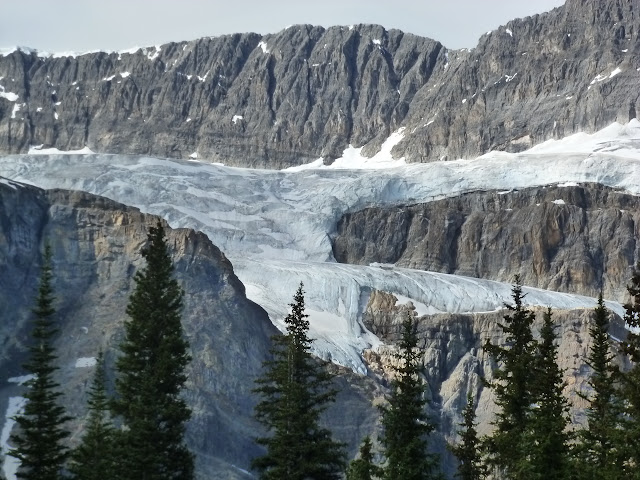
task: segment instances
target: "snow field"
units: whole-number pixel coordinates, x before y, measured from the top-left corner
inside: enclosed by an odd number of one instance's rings
[[[317,354],[363,373],[362,348],[375,347],[380,341],[363,327],[360,317],[373,288],[398,294],[400,304],[411,300],[419,312],[479,312],[497,310],[510,298],[511,285],[496,282],[383,266],[339,265],[333,259],[330,238],[342,214],[367,207],[428,202],[473,191],[494,191],[505,194],[515,189],[556,184],[564,187],[590,181],[640,195],[640,122],[634,120],[626,125],[614,124],[592,135],[580,133],[559,141],[551,140],[519,154],[492,152],[473,160],[411,164],[392,158],[391,149],[402,139],[403,129],[393,133],[373,159],[361,157],[361,149],[349,148],[332,166],[324,166],[321,159],[310,164],[281,171],[234,168],[206,163],[201,157],[197,162],[117,155],[44,153],[30,150],[30,155],[0,156],[0,174],[12,180],[34,184],[44,188],[65,188],[89,191],[167,218],[172,227],[189,227],[203,231],[231,259],[236,273],[247,288],[247,296],[264,307],[279,328],[300,280],[305,284],[307,306]],[[596,304],[592,298],[528,289],[529,304],[562,308],[592,307]],[[620,313],[620,305],[611,303],[609,307]]]

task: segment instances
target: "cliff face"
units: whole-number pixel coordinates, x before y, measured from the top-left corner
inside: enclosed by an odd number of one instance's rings
[[[491,380],[495,365],[482,348],[487,340],[495,344],[505,345],[505,337],[498,325],[507,310],[488,313],[452,315],[448,314],[425,315],[418,318],[418,334],[425,377],[428,387],[427,393],[430,399],[429,414],[437,426],[433,442],[435,449],[441,453],[445,471],[454,472],[455,462],[445,448],[446,442],[455,442],[458,425],[462,422],[461,413],[466,404],[468,392],[472,394],[477,404],[476,412],[479,434],[490,433],[495,411],[493,392],[485,387],[482,378]],[[587,403],[577,395],[588,391],[587,383],[589,368],[583,363],[591,346],[589,328],[593,312],[589,310],[553,311],[559,348],[558,364],[564,371],[567,385],[564,392],[572,407],[570,413],[573,427],[585,422],[584,409]],[[365,351],[365,356],[372,371],[384,378],[389,378],[391,367],[397,360],[394,356],[397,348],[392,345],[399,340],[402,322],[413,309],[413,305],[396,305],[396,297],[384,292],[374,291],[370,298],[364,318],[365,324],[388,345],[373,351]],[[620,317],[612,316],[610,330],[612,338],[624,338],[625,330]],[[543,308],[536,310],[537,319],[533,331],[538,332],[542,322]],[[619,357],[618,361],[625,369],[627,364],[625,358]]]
[[[33,144],[69,150],[87,146],[97,152],[140,154],[185,158],[196,153],[202,159],[236,165],[278,168],[307,162],[322,156],[328,163],[350,145],[365,146],[364,154],[372,155],[391,133],[404,126],[404,139],[392,152],[414,162],[475,156],[491,149],[519,151],[541,141],[579,131],[592,131],[615,121],[624,122],[635,117],[638,104],[638,42],[640,6],[636,0],[569,0],[566,5],[548,13],[516,20],[482,37],[474,50],[453,51],[432,40],[377,26],[332,27],[294,26],[273,35],[239,34],[141,49],[134,53],[95,53],[74,57],[39,56],[36,52],[18,50],[0,58],[0,153],[21,153]]]
[[[92,375],[92,368],[75,366],[78,359],[96,356],[100,347],[105,351],[108,365],[112,367],[123,332],[123,322],[135,271],[144,264],[140,251],[146,241],[148,227],[156,224],[158,218],[103,198],[84,193],[58,190],[46,191],[5,181],[0,184],[0,314],[3,321],[0,325],[0,412],[7,412],[9,397],[19,396],[22,388],[6,380],[25,374],[21,369],[29,333],[30,312],[38,278],[42,243],[48,239],[53,249],[54,283],[61,332],[56,343],[60,367],[59,380],[64,389],[65,405],[73,417],[82,418],[86,409],[86,389]],[[194,358],[189,367],[186,395],[194,414],[188,428],[187,441],[196,455],[199,478],[248,478],[241,469],[249,470],[250,459],[259,453],[253,439],[261,430],[252,417],[255,398],[251,391],[270,347],[269,337],[277,333],[263,309],[246,299],[243,285],[238,280],[229,261],[203,234],[187,229],[172,230],[166,226],[177,279],[185,290],[183,322]],[[361,428],[369,432],[377,414],[370,404],[370,398],[376,387],[371,381],[341,370],[336,380],[341,391],[339,405],[329,410],[328,422],[355,455]],[[73,442],[81,435],[81,421],[73,421]]]
[[[595,298],[602,289],[606,298],[626,302],[626,286],[631,274],[630,267],[638,256],[638,227],[640,219],[640,202],[637,197],[594,184],[580,186],[553,186],[506,192],[474,192],[461,196],[423,204],[390,208],[371,208],[347,214],[339,221],[333,247],[335,259],[344,263],[367,264],[374,262],[394,263],[399,266],[511,282],[517,273],[523,284],[546,289],[584,294]]]

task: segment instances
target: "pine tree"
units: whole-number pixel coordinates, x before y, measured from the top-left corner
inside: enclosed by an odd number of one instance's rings
[[[116,433],[110,418],[109,401],[106,391],[106,380],[104,358],[101,351],[97,357],[96,371],[89,392],[88,407],[89,413],[84,435],[79,445],[72,451],[71,458],[70,470],[75,480],[103,480],[109,478],[114,478],[114,473],[116,469],[115,438]]]
[[[307,479],[324,480],[340,479],[344,468],[343,445],[333,440],[330,431],[319,425],[321,414],[334,399],[337,392],[330,387],[331,376],[310,353],[311,341],[308,336],[309,323],[305,312],[303,285],[301,283],[291,305],[291,313],[285,318],[286,334],[273,337],[272,359],[265,362],[265,374],[255,382],[259,385],[255,390],[262,398],[255,409],[256,418],[270,431],[271,436],[258,438],[257,443],[266,446],[266,454],[253,460],[252,465],[260,474],[261,478],[271,480],[303,480]]]
[[[489,455],[489,462],[497,471],[499,477],[517,480],[532,478],[527,464],[528,446],[525,442],[525,434],[529,429],[531,417],[531,406],[534,400],[532,369],[535,360],[536,344],[532,332],[532,327],[535,317],[533,313],[524,307],[523,302],[524,297],[518,276],[512,290],[513,305],[505,304],[510,313],[504,316],[504,323],[499,325],[505,335],[505,346],[487,343],[484,348],[498,365],[494,375],[494,381],[487,385],[494,390],[498,409],[496,416],[494,433],[486,439],[485,447]]]
[[[462,413],[463,421],[460,425],[461,429],[458,433],[460,437],[460,443],[451,447],[451,451],[457,458],[459,462],[458,470],[455,477],[464,480],[479,480],[486,477],[487,469],[483,462],[481,452],[481,443],[476,428],[476,416],[475,411],[476,407],[473,396],[470,392],[467,398],[467,403]]]
[[[395,356],[400,364],[394,368],[396,376],[391,383],[391,393],[388,399],[388,405],[381,407],[383,432],[381,439],[386,460],[383,477],[387,480],[423,480],[440,478],[438,467],[439,461],[438,456],[427,452],[428,444],[427,436],[436,429],[429,420],[425,411],[427,400],[425,396],[426,386],[420,377],[421,366],[420,353],[418,349],[417,324],[412,317],[407,317],[403,324],[402,337],[399,347],[401,352]]]
[[[186,368],[189,362],[188,343],[184,337],[180,313],[182,305],[183,291],[173,277],[173,267],[166,242],[163,226],[159,221],[156,227],[151,227],[148,234],[148,246],[141,251],[147,263],[146,267],[135,274],[136,287],[129,300],[126,312],[130,318],[125,324],[125,338],[119,347],[123,355],[117,360],[116,397],[111,407],[122,420],[123,428],[118,437],[122,450],[119,456],[119,473],[123,479],[140,480],[184,480],[193,478],[193,457],[184,443],[185,425],[190,417],[190,411],[181,395],[186,379]]]
[[[592,371],[588,383],[592,391],[589,395],[579,394],[590,403],[586,411],[588,423],[584,429],[580,431],[576,448],[578,478],[586,480],[597,478],[604,480],[620,480],[624,479],[621,443],[621,432],[619,426],[621,410],[616,386],[614,360],[608,336],[609,316],[601,294],[600,294],[589,331],[592,343],[586,363]]]
[[[60,402],[59,384],[52,378],[58,367],[55,366],[56,357],[52,342],[58,331],[56,326],[53,290],[52,285],[52,252],[48,243],[45,248],[37,298],[33,313],[35,318],[32,333],[32,343],[29,349],[30,358],[23,367],[33,378],[26,383],[28,389],[25,395],[26,403],[23,414],[15,417],[19,432],[11,436],[11,442],[15,447],[8,453],[21,461],[16,477],[28,480],[57,480],[63,478],[62,470],[68,455],[68,450],[62,443],[69,434],[63,425],[70,420]]]
[[[629,356],[632,365],[630,370],[620,375],[621,394],[624,404],[624,445],[626,449],[626,478],[640,480],[640,449],[637,445],[640,441],[640,334],[629,330],[626,340],[622,342],[623,352]],[[635,329],[640,329],[640,262],[633,273],[630,286],[627,287],[628,292],[632,298],[632,302],[624,305],[625,311],[624,319],[627,325]]]
[[[347,471],[346,480],[374,480],[383,476],[383,469],[375,464],[373,460],[372,447],[371,439],[368,435],[363,441],[360,449],[360,453],[359,457],[351,462]]]
[[[524,437],[529,440],[531,469],[534,478],[541,480],[550,479],[561,480],[569,478],[570,470],[570,454],[569,445],[570,437],[567,428],[569,422],[568,415],[569,405],[563,393],[566,384],[563,378],[563,373],[557,363],[557,353],[556,336],[550,307],[544,314],[543,325],[540,334],[541,338],[538,347],[533,375],[535,379],[534,392],[535,407],[530,424],[530,432]]]

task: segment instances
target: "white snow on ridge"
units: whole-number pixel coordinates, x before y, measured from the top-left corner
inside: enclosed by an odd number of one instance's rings
[[[264,54],[269,54],[270,52],[266,43],[267,42],[261,41],[260,41],[258,45],[262,50]]]
[[[509,191],[529,187],[556,184],[564,187],[590,181],[640,195],[640,122],[634,120],[626,125],[614,124],[592,135],[577,134],[562,140],[546,142],[520,154],[493,152],[474,160],[408,164],[391,158],[391,149],[402,139],[403,131],[394,132],[373,159],[365,159],[350,149],[330,167],[322,166],[322,158],[309,165],[281,171],[234,168],[204,163],[133,156],[91,154],[82,156],[56,152],[30,150],[31,155],[0,156],[0,176],[48,188],[64,188],[90,191],[165,217],[173,227],[190,227],[203,231],[231,259],[236,273],[247,288],[247,295],[266,309],[274,323],[280,326],[299,281],[304,282],[316,351],[326,358],[362,372],[364,368],[360,355],[362,349],[377,345],[379,340],[361,325],[360,315],[373,288],[395,293],[400,303],[413,302],[418,312],[479,312],[497,310],[510,296],[512,286],[508,284],[394,267],[344,265],[333,262],[330,236],[342,214],[372,205],[387,206],[431,201],[477,190]],[[560,308],[593,307],[595,299],[525,288],[530,304]],[[621,306],[611,302],[608,306],[619,313]]]
[[[90,148],[86,146],[79,150],[62,151],[56,148],[42,148],[43,144],[38,146],[30,146],[28,152],[29,155],[83,155],[96,154]]]

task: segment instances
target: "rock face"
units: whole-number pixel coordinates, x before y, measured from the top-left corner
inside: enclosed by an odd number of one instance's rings
[[[94,369],[75,365],[78,359],[95,357],[100,347],[105,351],[108,366],[113,366],[117,346],[122,338],[126,307],[136,269],[145,264],[139,252],[145,243],[148,227],[156,224],[158,218],[103,198],[84,193],[59,190],[46,191],[3,180],[0,184],[0,310],[3,320],[0,326],[0,421],[4,425],[9,398],[21,395],[22,388],[6,380],[25,374],[20,368],[28,339],[30,313],[38,278],[42,244],[47,238],[53,249],[54,282],[61,333],[56,342],[60,363],[59,380],[64,387],[65,404],[73,417],[82,418],[86,409],[86,390]],[[251,391],[270,347],[269,337],[277,333],[263,309],[246,299],[243,286],[234,274],[231,264],[204,234],[187,229],[171,230],[166,226],[177,278],[185,291],[183,321],[194,358],[188,371],[187,400],[193,411],[187,440],[196,455],[198,478],[240,479],[251,477],[242,471],[249,469],[250,459],[259,453],[253,439],[261,430],[252,417],[255,398]],[[328,411],[327,422],[354,455],[362,433],[371,431],[377,415],[369,400],[378,387],[367,378],[362,378],[338,369],[337,386],[340,390],[340,403]],[[82,422],[75,420],[71,426],[74,443],[81,436]]]
[[[489,150],[519,151],[547,139],[600,128],[615,121],[624,122],[635,117],[638,106],[638,42],[640,10],[637,0],[569,0],[551,12],[513,21],[482,37],[474,50],[449,50],[434,40],[370,25],[324,28],[305,25],[291,27],[275,35],[239,34],[157,46],[131,53],[93,53],[75,57],[39,55],[33,51],[17,50],[0,58],[0,153],[25,153],[31,144],[68,150],[88,146],[96,152],[142,154],[179,158],[197,155],[201,159],[235,165],[280,168],[324,157],[328,163],[350,145],[365,146],[364,153],[372,156],[391,133],[404,126],[404,139],[392,152],[414,162],[476,156]]]
[[[517,273],[525,285],[559,291],[579,293],[594,297],[602,290],[605,297],[619,301],[627,301],[626,286],[631,274],[630,267],[638,256],[637,233],[640,220],[640,199],[593,183],[579,186],[554,186],[506,192],[477,192],[424,204],[389,208],[371,208],[347,214],[339,221],[333,247],[335,259],[344,263],[367,264],[374,262],[393,263],[399,266],[511,282]]]
[[[493,392],[483,386],[482,378],[491,379],[495,365],[482,347],[488,339],[495,344],[504,344],[505,338],[498,325],[506,311],[477,314],[455,315],[448,314],[426,315],[418,318],[419,347],[423,352],[422,360],[428,388],[427,393],[431,401],[429,412],[437,427],[433,440],[434,448],[441,453],[444,469],[449,472],[455,471],[455,463],[445,448],[446,442],[455,442],[458,425],[462,420],[461,413],[466,404],[467,394],[472,393],[477,404],[478,430],[480,434],[489,434],[495,411]],[[567,384],[564,393],[572,405],[571,418],[574,426],[585,422],[584,409],[587,403],[576,394],[586,392],[589,370],[584,361],[591,345],[589,330],[592,314],[590,310],[554,311],[553,317],[557,325],[556,331],[559,343],[558,365],[564,370]],[[371,295],[365,314],[365,324],[390,346],[400,338],[401,325],[407,314],[412,314],[413,304],[396,306],[396,298],[388,293],[376,291]],[[373,351],[366,351],[365,356],[373,372],[387,379],[391,371],[390,366],[397,361],[394,357],[395,347],[385,346]],[[611,320],[610,332],[613,338],[624,338],[625,332],[621,319],[615,315]],[[538,332],[542,322],[543,310],[539,308],[534,332]],[[625,369],[625,359],[619,356],[618,360]]]

